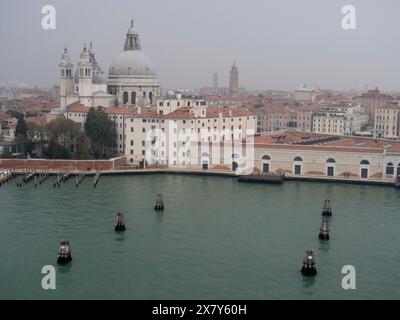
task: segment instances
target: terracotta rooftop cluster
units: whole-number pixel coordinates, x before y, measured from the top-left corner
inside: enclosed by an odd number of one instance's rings
[[[164,115],[158,114],[155,109],[141,108],[140,110],[132,108],[101,108],[101,110],[107,114],[114,114],[138,117],[150,117],[168,119],[190,119],[195,118],[194,108],[188,107],[181,107],[174,111]],[[229,109],[217,108],[207,108],[205,116],[207,118],[217,118],[220,114],[224,117],[237,117],[254,116],[255,113],[244,108]],[[67,112],[86,113],[92,108],[86,107],[77,102],[72,104],[67,107]]]
[[[285,131],[257,136],[255,137],[254,141],[256,145],[284,146],[290,149],[295,147],[295,148],[307,150],[338,150],[348,152],[365,152],[380,153],[387,152],[400,153],[400,141],[395,141],[379,140],[367,138],[341,136],[337,136],[322,134],[301,132]]]

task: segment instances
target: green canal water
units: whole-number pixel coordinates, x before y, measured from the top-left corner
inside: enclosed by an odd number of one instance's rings
[[[400,299],[400,192],[388,187],[367,186],[286,181],[283,185],[266,185],[240,184],[233,178],[175,175],[103,176],[95,190],[92,185],[92,179],[86,179],[78,189],[71,180],[60,188],[53,189],[53,178],[36,189],[32,183],[18,189],[14,182],[0,187],[0,299],[289,299]],[[330,223],[331,239],[327,244],[318,240],[322,205],[325,198],[333,200],[333,216]],[[300,272],[304,251],[310,248],[315,250],[318,274],[315,278],[303,278]],[[70,240],[73,257],[72,263],[65,267],[56,266],[58,243],[63,238]],[[56,269],[56,290],[42,290],[41,285],[43,265],[54,265]],[[356,269],[356,290],[343,290],[341,284],[344,275],[340,272],[344,265],[353,265]],[[122,210],[125,214],[127,229],[124,235],[114,233],[115,214]],[[158,192],[163,192],[166,208],[161,214],[152,209]]]

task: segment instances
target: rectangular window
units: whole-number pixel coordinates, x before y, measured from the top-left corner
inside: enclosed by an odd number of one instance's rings
[[[362,168],[361,171],[361,178],[368,178],[368,169],[366,168]]]

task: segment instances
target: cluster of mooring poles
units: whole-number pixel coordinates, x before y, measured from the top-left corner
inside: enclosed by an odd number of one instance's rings
[[[56,172],[45,171],[27,170],[22,171],[8,170],[0,170],[0,187],[16,179],[16,186],[21,187],[25,184],[32,182],[34,182],[34,186],[38,187],[48,180],[50,176],[54,176],[53,185],[54,188],[60,188],[62,184],[64,184],[75,176],[75,184],[77,188],[87,176],[93,176],[93,187],[96,188],[100,180],[101,173],[98,170],[96,173],[78,172],[72,172],[68,171]]]
[[[322,220],[320,229],[318,237],[321,241],[328,241],[330,238],[329,220],[332,215],[332,205],[331,201],[327,199],[324,203],[322,211]],[[305,276],[314,276],[317,274],[315,254],[313,249],[305,251],[305,256],[303,260],[303,264],[301,269],[301,273]]]
[[[60,247],[59,247],[57,263],[61,265],[64,265],[69,263],[72,259],[71,251],[69,243],[69,241],[63,240],[60,243]],[[116,221],[114,227],[115,232],[120,233],[124,232],[126,229],[126,225],[124,215],[124,213],[120,212],[118,212],[116,216]],[[156,199],[156,203],[154,209],[154,210],[159,211],[164,210],[164,203],[163,199],[162,194],[158,194]]]
[[[32,181],[34,182],[34,186],[37,187],[45,182],[49,177],[49,176],[48,172],[24,171],[26,172],[18,173],[13,172],[11,180],[16,179],[16,183],[17,187],[21,187],[24,185],[22,184],[27,184]]]

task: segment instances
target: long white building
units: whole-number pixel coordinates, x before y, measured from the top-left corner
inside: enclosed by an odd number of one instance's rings
[[[190,147],[193,142],[212,143],[241,141],[249,136],[253,136],[256,131],[256,117],[255,113],[242,108],[232,109],[226,109],[208,108],[204,105],[195,105],[195,101],[193,101],[194,106],[184,106],[171,109],[171,105],[163,104],[153,108],[101,108],[115,124],[116,132],[116,150],[119,155],[125,155],[129,164],[135,165],[152,164],[188,167],[190,163]],[[78,103],[68,106],[63,116],[84,125],[90,108]],[[191,101],[183,100],[181,104],[186,104]]]

